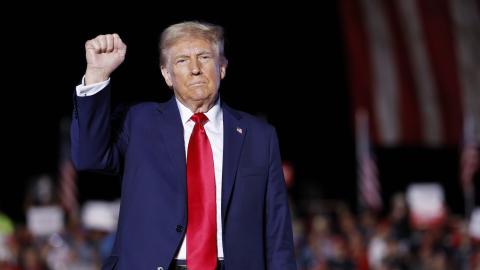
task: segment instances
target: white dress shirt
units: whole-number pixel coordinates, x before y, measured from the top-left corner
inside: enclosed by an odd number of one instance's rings
[[[220,106],[220,98],[218,98],[214,106],[207,112],[205,114],[209,120],[205,123],[204,128],[211,144],[214,162],[216,190],[216,199],[217,243],[217,254],[218,258],[223,259],[223,243],[222,234],[221,203],[223,156],[223,137],[224,133],[223,126],[223,112]],[[184,105],[176,98],[177,107],[178,106],[184,130],[184,136],[185,154],[188,155],[188,145],[193,128],[195,124],[190,118],[194,113]],[[85,86],[83,77],[82,84],[76,87],[76,92],[78,96],[90,96],[96,94],[107,86],[111,79],[105,81]],[[186,236],[175,259],[186,260]]]
[[[216,190],[216,204],[217,238],[217,255],[219,258],[223,258],[222,228],[221,209],[222,174],[223,160],[223,112],[220,106],[220,99],[218,98],[214,106],[207,112],[205,114],[209,120],[204,125],[205,130],[212,148],[214,163]],[[184,129],[185,154],[188,155],[188,145],[195,123],[190,119],[193,114],[193,112],[185,106],[177,99],[176,99]],[[176,259],[186,259],[186,238],[185,237]]]

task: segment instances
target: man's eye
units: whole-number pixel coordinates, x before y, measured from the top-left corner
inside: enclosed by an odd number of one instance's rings
[[[175,62],[178,63],[176,64],[183,63],[187,60],[183,59],[179,59]]]

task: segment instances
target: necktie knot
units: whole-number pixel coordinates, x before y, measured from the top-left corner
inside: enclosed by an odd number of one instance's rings
[[[196,123],[197,124],[199,124],[203,126],[209,119],[208,118],[204,113],[196,113],[192,115],[190,119]]]

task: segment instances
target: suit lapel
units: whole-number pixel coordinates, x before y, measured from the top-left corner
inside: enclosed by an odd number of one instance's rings
[[[241,121],[241,115],[229,107],[224,103],[222,103],[224,126],[224,138],[223,161],[222,184],[222,223],[224,223],[236,177],[242,146],[247,130]],[[165,123],[162,127],[161,133],[170,158],[173,172],[177,174],[181,186],[181,190],[185,190],[184,194],[186,199],[186,167],[185,148],[183,131],[183,127],[179,111],[174,96],[171,100],[161,105],[158,110],[160,115]]]
[[[170,158],[172,170],[176,176],[177,174],[182,189],[186,195],[186,168],[185,147],[182,121],[180,115],[176,102],[175,97],[172,97],[169,101],[161,105],[158,110],[165,124],[161,128],[161,132],[165,146],[168,152]]]
[[[243,142],[247,131],[245,126],[241,122],[241,116],[236,112],[223,103],[222,103],[224,126],[224,135],[223,158],[222,187],[222,223],[224,223],[230,200],[231,195],[235,182],[236,175]]]

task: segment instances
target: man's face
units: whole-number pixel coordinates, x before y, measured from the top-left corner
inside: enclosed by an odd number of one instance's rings
[[[221,60],[216,47],[205,39],[197,38],[182,38],[167,50],[167,55],[166,64],[161,66],[162,74],[168,86],[172,87],[177,98],[188,107],[193,104],[206,103],[212,103],[216,98],[220,84],[220,80],[224,78],[226,70],[226,62]]]

